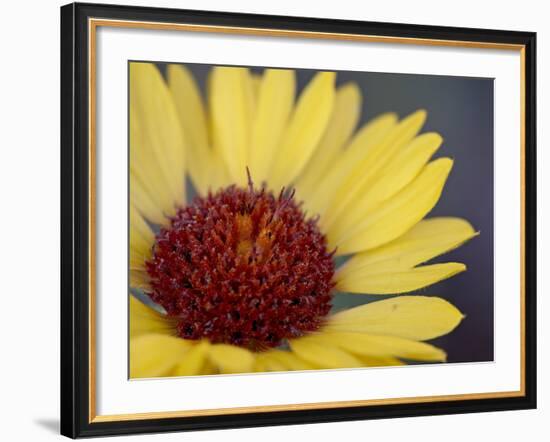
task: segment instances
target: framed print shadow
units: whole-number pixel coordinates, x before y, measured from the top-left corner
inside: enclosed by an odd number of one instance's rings
[[[72,3],[61,7],[61,434],[72,437],[228,428],[536,408],[536,358],[535,81],[536,37],[535,33]]]

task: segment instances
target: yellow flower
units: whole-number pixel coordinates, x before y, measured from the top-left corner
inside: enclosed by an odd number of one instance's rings
[[[168,65],[166,82],[153,63],[132,63],[130,69],[130,286],[148,295],[159,308],[153,308],[130,294],[130,377],[146,377],[400,365],[403,360],[446,361],[446,352],[424,341],[450,333],[464,317],[454,306],[441,298],[415,295],[392,297],[335,313],[329,312],[332,290],[359,294],[402,294],[428,286],[466,270],[464,263],[421,264],[457,247],[477,234],[464,219],[445,217],[424,219],[438,200],[452,166],[450,158],[431,159],[443,141],[437,133],[419,133],[427,115],[422,109],[401,120],[394,114],[383,114],[357,130],[362,98],[355,83],[335,87],[335,72],[318,72],[295,101],[295,74],[293,70],[267,69],[259,76],[244,68],[216,67],[209,73],[206,104],[190,72],[181,65]],[[198,195],[193,201],[186,201],[186,174]],[[335,270],[335,262],[346,261]]]

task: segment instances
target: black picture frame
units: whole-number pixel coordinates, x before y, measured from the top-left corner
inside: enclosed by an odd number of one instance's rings
[[[229,428],[433,415],[536,408],[536,120],[536,33],[525,32],[321,19],[184,10],[174,9],[74,3],[61,7],[61,434],[72,438],[124,434]],[[89,142],[89,18],[172,23],[345,34],[500,44],[522,45],[524,53],[524,326],[524,395],[516,396],[428,402],[247,413],[189,417],[173,417],[132,420],[96,421],[90,418],[90,292],[90,244],[88,234],[90,225]]]

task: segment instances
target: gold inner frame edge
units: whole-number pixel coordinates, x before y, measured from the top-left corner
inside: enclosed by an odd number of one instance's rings
[[[525,396],[525,147],[525,101],[526,97],[525,84],[525,45],[501,43],[385,36],[257,28],[140,21],[88,18],[88,70],[89,116],[88,120],[89,134],[89,230],[88,234],[89,246],[89,399],[88,423],[223,415],[337,408],[356,407],[450,401],[508,398]],[[256,406],[225,408],[101,415],[96,415],[96,338],[95,285],[96,263],[95,244],[96,169],[96,31],[99,26],[107,27],[181,31],[263,36],[285,37],[381,43],[507,50],[520,52],[520,163],[521,173],[520,192],[521,196],[520,281],[520,390],[512,391],[395,398]]]

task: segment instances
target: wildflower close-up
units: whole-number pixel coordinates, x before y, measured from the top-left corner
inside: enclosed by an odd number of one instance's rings
[[[387,112],[359,125],[363,97],[359,86],[352,82],[338,84],[336,72],[319,72],[299,91],[294,69],[265,69],[260,72],[238,67],[212,67],[204,94],[190,70],[183,65],[169,64],[163,73],[154,63],[134,62],[130,64],[129,114],[130,128],[130,271],[130,378],[387,366],[446,361],[446,350],[427,341],[452,333],[468,312],[460,312],[453,304],[425,288],[467,270],[460,262],[426,262],[456,248],[478,234],[467,220],[455,217],[427,216],[437,204],[454,163],[447,157],[433,158],[444,141],[437,132],[421,132],[428,113],[420,109],[402,118]],[[346,308],[335,308],[333,301],[341,292],[365,299],[363,304]]]

